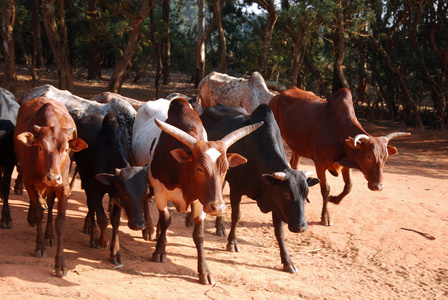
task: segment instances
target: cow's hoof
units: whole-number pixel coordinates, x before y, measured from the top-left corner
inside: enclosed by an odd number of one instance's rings
[[[0,228],[5,229],[12,229],[13,225],[12,226],[12,221],[2,221],[0,225]]]
[[[166,263],[167,261],[167,254],[165,253],[153,253],[152,260],[154,262],[159,262]]]
[[[142,235],[144,240],[151,241],[157,240],[156,239],[156,232],[155,230],[151,230],[147,228],[143,230],[142,231]]]
[[[49,246],[53,246],[54,244],[54,238],[46,238],[46,245]]]
[[[333,221],[332,221],[331,217],[327,216],[323,216],[321,219],[321,224],[325,226],[331,226],[333,225]]]
[[[83,227],[82,233],[83,232],[85,234],[90,234],[91,232],[91,231],[90,227]]]
[[[119,255],[112,256],[114,255],[111,255],[111,262],[115,265],[122,265],[122,260],[121,255],[117,254]]]
[[[199,274],[199,280],[201,284],[206,285],[211,285],[215,284],[215,282],[213,276],[210,274]]]
[[[108,240],[106,239],[102,239],[100,238],[97,242],[98,249],[99,248],[106,248],[108,243]]]
[[[340,204],[340,203],[342,199],[341,197],[333,196],[329,196],[328,199],[328,201],[337,205]]]
[[[60,278],[61,278],[67,275],[67,268],[65,267],[59,268],[61,267],[56,267],[55,270],[55,275]]]
[[[285,264],[283,265],[283,269],[285,272],[292,273],[296,273],[298,272],[294,264],[290,263],[292,264]]]
[[[35,250],[35,257],[40,258],[45,258],[46,256],[46,251],[45,249],[43,250]]]
[[[217,236],[221,236],[226,237],[227,235],[226,236],[226,231],[224,227],[225,226],[218,226],[216,229],[216,234]]]
[[[23,194],[23,187],[21,188],[14,187],[14,193],[17,195],[22,196]]]
[[[230,244],[227,244],[227,251],[232,252],[240,252],[240,250],[238,244],[233,244],[234,243]]]

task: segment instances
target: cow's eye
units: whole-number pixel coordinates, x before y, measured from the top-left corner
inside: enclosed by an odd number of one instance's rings
[[[41,147],[39,144],[38,149],[38,151],[43,151],[42,145]]]
[[[291,196],[289,192],[284,192],[284,193],[283,197],[287,200],[291,200]]]
[[[204,171],[201,167],[197,167],[196,169],[199,173],[204,174],[205,172]]]

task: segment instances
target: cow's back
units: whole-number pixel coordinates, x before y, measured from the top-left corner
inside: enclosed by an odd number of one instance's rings
[[[163,121],[167,120],[170,101],[165,99],[161,99],[154,101],[150,101],[146,103],[138,110],[133,127],[132,152],[134,164],[141,166],[143,166],[150,163],[150,154],[152,154],[159,137],[162,130],[155,124],[155,119]]]
[[[328,128],[327,124],[329,120],[327,102],[312,93],[301,90],[294,87],[274,97],[269,103],[279,127],[283,138],[292,150],[302,156],[310,158],[316,143],[317,137],[328,136]]]

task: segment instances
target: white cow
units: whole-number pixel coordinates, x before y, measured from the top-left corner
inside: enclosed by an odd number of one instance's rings
[[[19,105],[15,100],[15,98],[13,94],[9,91],[3,88],[0,88],[0,119],[5,120],[10,120],[15,126],[17,122],[17,114],[20,106]]]
[[[132,140],[132,129],[136,114],[137,114],[136,110],[125,100],[118,98],[114,98],[107,103],[103,104],[92,101],[76,96],[65,90],[60,90],[51,85],[47,84],[32,89],[29,93],[25,94],[19,101],[20,105],[32,99],[39,97],[47,97],[63,103],[67,108],[71,116],[76,119],[93,114],[97,114],[104,117],[109,112],[114,112],[118,121],[128,140],[129,150]]]
[[[199,84],[198,89],[198,106],[194,109],[199,112],[208,107],[213,107],[219,104],[242,107],[250,114],[253,112],[256,107],[263,103],[267,104],[271,100],[274,95],[269,91],[261,74],[255,71],[249,79],[239,78],[216,72],[210,72]]]

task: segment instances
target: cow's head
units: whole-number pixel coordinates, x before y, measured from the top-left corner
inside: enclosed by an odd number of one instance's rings
[[[388,145],[389,140],[396,137],[410,135],[410,133],[402,132],[396,132],[380,137],[375,137],[363,134],[358,134],[355,138],[349,137],[345,142],[350,148],[355,149],[355,156],[338,162],[341,166],[360,169],[368,182],[368,188],[373,191],[380,191],[384,189],[383,178],[383,168],[389,156],[397,154],[398,152],[396,148]]]
[[[288,229],[292,232],[304,232],[307,228],[307,224],[305,216],[305,204],[309,191],[309,187],[310,187],[319,183],[319,179],[310,177],[312,172],[306,173],[292,169],[288,169],[283,172],[277,172],[270,174],[263,174],[263,180],[265,184],[269,186],[272,195],[276,205],[272,207],[273,211],[280,219],[288,224]]]
[[[248,161],[242,156],[235,153],[227,153],[227,149],[234,143],[243,137],[255,130],[263,124],[262,122],[244,127],[234,131],[218,141],[206,141],[198,139],[180,129],[162,121],[155,120],[156,124],[164,131],[180,141],[188,147],[191,151],[186,151],[182,147],[169,151],[176,161],[182,164],[188,163],[191,186],[200,202],[202,203],[204,212],[211,215],[220,215],[225,209],[225,204],[222,195],[222,190],[225,176],[229,167],[235,167]]]
[[[46,185],[53,187],[60,186],[63,182],[63,175],[64,167],[67,167],[66,162],[69,157],[70,150],[77,152],[87,148],[85,141],[79,138],[72,138],[76,128],[61,128],[54,126],[51,127],[34,125],[35,134],[28,132],[23,132],[17,136],[17,140],[28,147],[36,147],[37,151],[36,163],[39,174]]]
[[[144,167],[129,167],[121,169],[116,169],[114,174],[103,173],[95,175],[95,178],[104,185],[114,187],[117,191],[117,196],[111,199],[111,203],[117,205],[125,210],[125,212],[128,218],[128,228],[135,230],[141,230],[145,228],[145,220],[143,215],[144,207],[144,203],[147,191],[147,183],[148,165]]]

